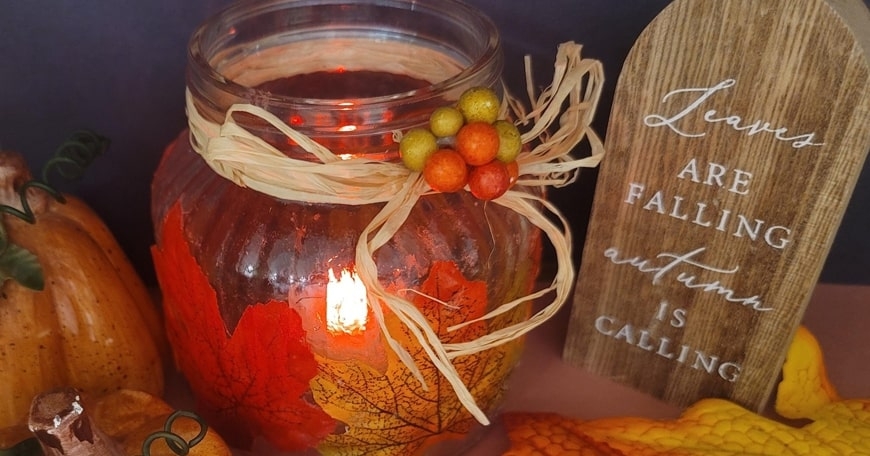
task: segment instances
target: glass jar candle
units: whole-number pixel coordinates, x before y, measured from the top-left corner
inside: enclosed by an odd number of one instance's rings
[[[530,294],[539,271],[540,229],[510,209],[475,198],[469,192],[416,194],[408,190],[413,172],[391,177],[399,163],[397,134],[425,124],[436,107],[452,104],[468,88],[482,85],[501,92],[502,53],[498,30],[481,12],[456,0],[259,0],[236,2],[197,28],[190,43],[186,101],[192,126],[168,146],[153,179],[152,213],[156,239],[153,258],[164,300],[167,331],[179,367],[195,395],[199,412],[234,446],[248,448],[257,441],[282,451],[317,451],[323,454],[442,455],[459,453],[499,407],[507,379],[522,350],[521,337],[485,350],[446,357],[436,348],[470,341],[525,320],[531,311],[527,302],[493,318],[475,321],[502,304]],[[256,166],[264,181],[251,182],[242,174],[250,159],[241,149],[278,151]],[[231,130],[246,132],[245,139],[226,145],[215,139]],[[305,191],[278,196],[269,190],[285,183]],[[386,237],[376,230],[396,221],[401,219]],[[284,174],[284,158],[295,159],[292,173]],[[223,160],[204,159],[204,148]],[[326,159],[311,152],[312,148],[328,151]],[[322,176],[337,188],[322,189]],[[410,194],[416,196],[408,201],[391,198]]]

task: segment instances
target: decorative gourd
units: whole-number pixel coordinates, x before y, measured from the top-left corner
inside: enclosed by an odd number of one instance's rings
[[[38,395],[33,402],[29,418],[29,426],[39,442],[45,456],[131,456],[144,454],[150,456],[231,456],[231,451],[222,438],[194,415],[177,412],[160,398],[141,391],[119,390],[93,400],[82,396],[73,388],[61,388]],[[173,451],[171,444],[177,446]]]
[[[32,400],[38,393],[62,386],[73,386],[89,394],[100,395],[123,387],[161,395],[164,387],[162,352],[165,343],[159,316],[152,298],[107,227],[97,215],[81,200],[32,186],[24,190],[26,205],[18,189],[31,178],[24,159],[16,153],[0,152],[0,204],[4,204],[0,234],[0,278],[4,280],[0,289],[0,437],[0,448],[6,448],[29,436],[26,426],[27,415]],[[27,274],[21,279],[21,269],[33,269],[36,259],[42,268],[37,281]],[[9,213],[12,207],[32,217],[33,224]]]
[[[561,454],[581,455],[704,456],[708,455],[727,456],[745,455],[764,456],[853,456],[870,454],[870,398],[845,399],[840,396],[828,377],[821,346],[815,336],[805,327],[799,327],[789,348],[775,402],[775,411],[779,416],[756,413],[726,399],[714,398],[701,399],[685,410],[678,419],[662,420],[628,416],[586,420],[545,412],[509,412],[503,416],[511,446],[502,456],[529,456]]]

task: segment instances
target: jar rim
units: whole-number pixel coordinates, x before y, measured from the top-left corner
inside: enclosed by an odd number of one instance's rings
[[[459,72],[447,78],[413,90],[372,97],[355,98],[357,104],[371,107],[407,99],[422,100],[435,97],[455,87],[466,85],[484,69],[501,59],[501,38],[497,27],[490,17],[477,8],[461,0],[428,0],[424,3],[417,0],[240,0],[229,5],[206,19],[192,34],[188,46],[188,71],[215,88],[232,96],[249,100],[254,104],[268,106],[279,109],[305,106],[307,108],[340,108],[344,100],[338,99],[298,97],[272,93],[241,84],[223,75],[212,63],[209,53],[202,45],[209,31],[218,30],[224,22],[233,17],[249,17],[268,14],[276,11],[315,7],[332,7],[342,5],[352,5],[402,9],[412,12],[435,14],[450,13],[450,19],[466,23],[473,22],[479,29],[475,32],[486,41],[479,55],[469,56],[470,64],[462,66]],[[497,73],[491,83],[497,82],[501,76]]]

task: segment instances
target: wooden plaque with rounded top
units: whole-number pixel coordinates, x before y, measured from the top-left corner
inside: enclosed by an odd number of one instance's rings
[[[870,146],[870,13],[861,0],[677,0],[662,12],[641,35],[629,55],[618,82],[579,275],[564,354],[567,361],[682,406],[705,397],[725,397],[751,409],[762,410],[774,388],[788,346],[814,288]]]

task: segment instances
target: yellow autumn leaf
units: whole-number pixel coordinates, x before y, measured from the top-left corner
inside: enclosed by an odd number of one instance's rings
[[[755,414],[729,401],[720,399],[704,399],[691,406],[677,420],[657,420],[629,417],[584,421],[552,414],[510,413],[504,417],[512,447],[503,456],[536,456],[540,455],[587,456],[629,455],[634,456],[746,456],[785,456],[792,455],[831,456],[870,455],[870,399],[841,400],[828,379],[820,347],[814,336],[804,328],[800,328],[789,350],[777,396],[776,412],[787,418],[811,420],[805,426],[793,426]]]
[[[406,347],[426,381],[425,388],[393,352],[388,351],[385,369],[378,369],[359,359],[347,360],[317,359],[321,370],[311,383],[314,400],[333,418],[346,425],[346,431],[327,436],[317,448],[321,453],[336,456],[410,456],[422,453],[438,442],[453,439],[462,439],[477,423],[460,401],[455,392],[408,329],[393,316],[387,315],[387,324],[392,335]],[[484,282],[467,280],[453,262],[435,262],[414,303],[427,318],[433,329],[444,343],[467,341],[491,330],[486,322],[479,322],[454,331],[446,328],[483,316],[487,309],[487,287]],[[503,391],[502,382],[513,366],[520,351],[515,341],[477,354],[459,357],[452,363],[479,406],[486,411],[500,400]],[[492,321],[493,326],[515,323],[525,317],[525,309],[520,308]],[[425,297],[430,295],[442,303]]]

